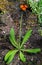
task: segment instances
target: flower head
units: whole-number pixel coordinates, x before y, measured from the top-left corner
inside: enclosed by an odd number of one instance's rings
[[[26,11],[26,9],[29,7],[25,4],[21,4],[20,6],[21,10]]]

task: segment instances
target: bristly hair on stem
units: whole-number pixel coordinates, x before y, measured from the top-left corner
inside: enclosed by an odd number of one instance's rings
[[[24,14],[21,14],[21,18],[19,24],[20,22],[20,26],[19,35],[19,42],[21,43],[22,31],[22,23],[23,19],[22,21],[23,15]]]

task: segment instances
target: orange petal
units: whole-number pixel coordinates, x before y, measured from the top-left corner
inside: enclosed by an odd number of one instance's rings
[[[24,7],[21,9],[24,11],[27,9]]]
[[[26,8],[29,8],[27,7],[29,6],[25,5]]]
[[[28,6],[23,4],[21,4],[20,7],[23,11],[27,10],[25,9],[28,8]]]
[[[22,6],[24,5],[20,5],[20,8],[24,7]]]

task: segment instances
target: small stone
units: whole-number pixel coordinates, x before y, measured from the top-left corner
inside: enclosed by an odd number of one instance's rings
[[[19,56],[18,59],[19,60],[20,60]]]
[[[5,31],[2,32],[5,34]]]
[[[33,57],[32,56],[31,61],[33,61]]]
[[[27,24],[23,23],[24,26]]]
[[[4,50],[4,52],[3,50],[1,54],[4,56],[8,51],[9,50]]]
[[[23,46],[26,48],[26,45]]]

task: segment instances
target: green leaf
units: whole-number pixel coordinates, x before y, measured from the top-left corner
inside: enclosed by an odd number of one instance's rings
[[[12,50],[10,51],[6,54],[6,55],[4,59],[7,63],[8,64],[12,61],[14,57],[18,50]]]
[[[38,21],[42,27],[42,15],[40,13],[38,16]]]
[[[37,8],[37,4],[39,4],[34,0],[28,0],[29,4],[32,9],[33,13],[37,12],[34,10]]]
[[[10,41],[14,47],[18,48],[17,44],[16,46],[17,43],[13,41],[14,40],[10,37],[9,36]]]
[[[11,28],[10,32],[10,36],[9,37],[10,41],[14,47],[15,46],[17,49],[17,43],[15,39],[15,32],[13,28]]]
[[[15,40],[15,32],[13,28],[11,28],[10,32],[10,36]]]
[[[38,31],[41,36],[42,36],[42,29],[39,29]]]
[[[42,0],[39,0],[39,6],[42,7]]]
[[[23,41],[21,45],[22,48],[23,44],[25,44],[26,41],[29,40],[29,39],[32,34],[32,32],[31,34],[32,30],[28,30],[30,31],[27,31],[26,35],[24,37]]]
[[[4,60],[7,61],[8,57],[12,54],[13,50],[12,50],[8,52],[5,57]]]
[[[35,48],[37,49],[27,49],[21,50],[29,53],[37,53],[41,51],[41,49],[39,48]]]
[[[21,61],[26,62],[26,59],[23,53],[20,51],[20,57]]]

